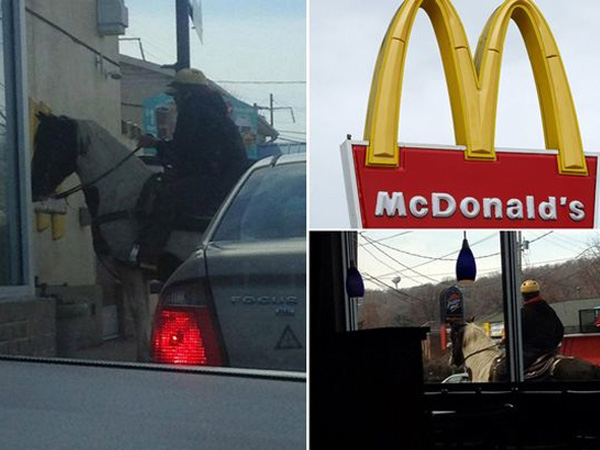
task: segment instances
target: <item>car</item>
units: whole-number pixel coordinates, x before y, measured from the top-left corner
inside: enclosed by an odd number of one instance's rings
[[[470,383],[471,381],[470,377],[468,373],[457,373],[449,376],[442,381],[443,385],[448,383],[452,384],[461,383]]]
[[[306,158],[305,154],[272,156],[258,161],[243,175],[211,222],[197,251],[174,272],[162,288],[155,313],[152,341],[153,360],[158,363],[295,371],[306,371]]]

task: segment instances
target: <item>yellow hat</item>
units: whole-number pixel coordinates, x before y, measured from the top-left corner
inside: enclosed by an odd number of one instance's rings
[[[167,93],[172,93],[172,88],[179,86],[184,86],[189,85],[195,86],[204,85],[204,86],[208,84],[207,79],[203,73],[203,72],[197,69],[189,68],[185,68],[178,71],[167,89]]]
[[[525,294],[528,293],[538,292],[540,291],[540,287],[537,281],[536,281],[532,279],[528,279],[523,282],[520,289],[521,293]]]

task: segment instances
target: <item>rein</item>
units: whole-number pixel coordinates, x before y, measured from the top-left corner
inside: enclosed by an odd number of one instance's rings
[[[88,188],[94,185],[115,171],[140,150],[143,146],[138,146],[114,166],[103,173],[94,179],[87,183],[81,183],[78,185],[63,192],[56,194],[50,196],[51,199],[63,199],[68,197],[75,193]]]
[[[494,348],[497,348],[497,344],[492,344],[492,345],[485,347],[474,352],[465,357],[464,358],[464,362],[465,362],[471,357],[484,352],[490,350]]]

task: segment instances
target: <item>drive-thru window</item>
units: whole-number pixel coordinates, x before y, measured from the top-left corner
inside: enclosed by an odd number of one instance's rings
[[[364,297],[352,302],[356,312],[356,329],[402,326],[427,326],[430,330],[423,345],[425,380],[431,383],[440,382],[457,373],[470,373],[470,377],[453,377],[448,381],[469,379],[475,382],[494,381],[492,370],[496,359],[512,348],[514,355],[509,362],[516,367],[505,374],[513,373],[515,380],[533,380],[545,377],[539,370],[576,380],[585,378],[585,373],[562,374],[559,361],[556,366],[540,364],[537,372],[520,373],[520,356],[523,345],[522,333],[533,332],[518,325],[523,301],[521,290],[529,290],[526,280],[535,280],[530,289],[539,288],[540,296],[547,301],[562,323],[564,336],[556,352],[562,355],[580,357],[596,365],[600,357],[600,345],[593,346],[594,339],[600,339],[596,332],[594,311],[600,304],[597,277],[600,264],[597,232],[547,231],[542,230],[507,233],[491,231],[416,231],[362,232],[358,234],[357,265],[363,277],[366,288]],[[465,245],[474,258],[471,273],[466,273],[462,259]],[[465,332],[458,332],[460,325],[469,321],[478,327],[469,326],[469,337],[477,341],[464,347]],[[533,363],[525,358],[527,367]]]

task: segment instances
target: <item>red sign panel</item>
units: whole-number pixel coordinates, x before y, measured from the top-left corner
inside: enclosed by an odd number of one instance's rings
[[[597,176],[598,157],[586,155],[589,176],[562,175],[558,173],[556,152],[546,150],[537,152],[497,151],[497,161],[465,161],[463,150],[434,148],[401,148],[399,168],[365,166],[366,144],[349,143],[343,146],[351,212],[355,220],[354,226],[368,228],[594,228],[598,185]]]

